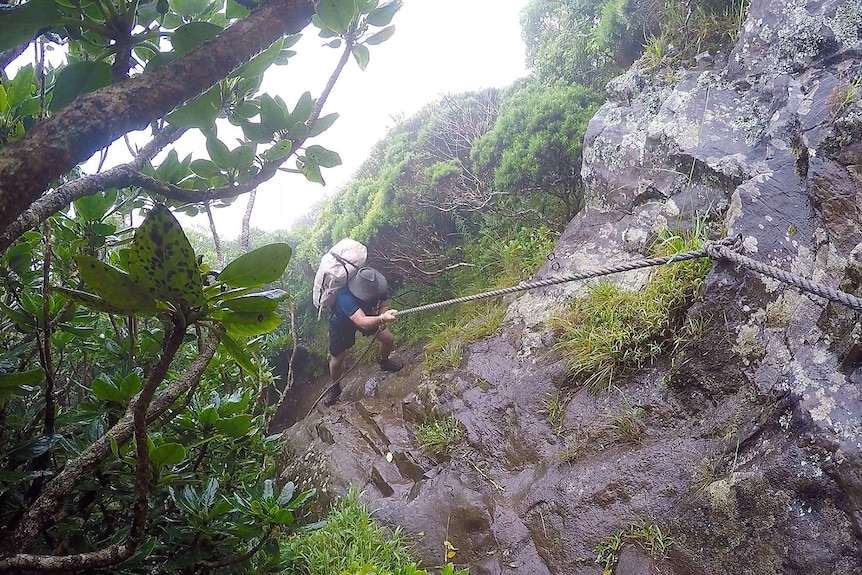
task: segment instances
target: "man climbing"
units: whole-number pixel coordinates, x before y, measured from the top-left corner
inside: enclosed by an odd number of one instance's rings
[[[333,383],[323,399],[323,405],[330,406],[336,402],[341,392],[340,379],[343,373],[345,357],[348,349],[355,345],[355,335],[358,330],[365,336],[375,335],[380,344],[380,352],[379,365],[383,371],[396,372],[402,369],[403,365],[389,356],[394,348],[394,338],[387,325],[396,320],[396,310],[388,310],[388,284],[386,278],[376,269],[363,266],[338,294],[329,319],[330,374]]]

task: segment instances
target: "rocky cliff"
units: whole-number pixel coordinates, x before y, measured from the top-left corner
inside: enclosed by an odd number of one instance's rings
[[[702,299],[686,312],[703,326],[694,339],[603,393],[568,387],[562,359],[545,320],[565,302],[583,293],[585,286],[574,284],[533,292],[511,301],[502,334],[472,345],[457,371],[428,375],[416,367],[392,376],[361,369],[351,375],[342,401],[329,411],[317,410],[286,430],[285,474],[324,480],[328,493],[342,493],[352,484],[364,489],[381,522],[402,527],[429,566],[444,562],[446,540],[456,549],[453,561],[475,565],[475,573],[598,574],[597,549],[617,574],[731,574],[846,575],[862,573],[862,331],[859,313],[719,262],[709,271]],[[540,278],[640,258],[662,229],[688,226],[700,217],[711,217],[726,235],[742,234],[747,256],[862,296],[862,4],[857,0],[753,0],[741,35],[730,53],[700,55],[696,69],[642,69],[638,63],[608,86],[610,98],[592,120],[586,137],[583,169],[590,205],[569,224]],[[432,456],[418,447],[417,424],[442,414],[456,417],[466,431],[465,442],[447,456]],[[619,422],[635,417],[637,441],[621,441]],[[648,274],[632,273],[614,279],[631,290],[641,287]],[[567,398],[559,418],[549,418],[550,398]]]

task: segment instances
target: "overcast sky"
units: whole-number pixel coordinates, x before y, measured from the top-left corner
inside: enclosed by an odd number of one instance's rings
[[[331,129],[312,141],[338,152],[344,164],[338,168],[322,170],[328,185],[311,184],[300,175],[281,173],[259,188],[251,226],[269,230],[286,228],[313,204],[345,184],[367,156],[369,149],[384,136],[398,114],[410,115],[442,94],[470,91],[488,87],[504,87],[526,74],[524,47],[520,34],[519,15],[528,0],[406,0],[394,19],[396,34],[384,44],[370,47],[370,63],[363,73],[352,58],[335,88],[322,114],[338,112],[341,116]],[[291,107],[303,91],[308,90],[315,97],[320,93],[340,54],[339,50],[324,47],[314,28],[309,26],[295,49],[299,52],[286,67],[273,67],[265,77],[263,89],[272,94],[279,94]],[[226,239],[239,235],[246,198],[241,196],[232,208],[215,211],[218,232]],[[207,227],[205,215],[194,219],[195,226]],[[229,141],[229,147],[236,147],[236,141]],[[294,167],[293,159],[286,166]]]

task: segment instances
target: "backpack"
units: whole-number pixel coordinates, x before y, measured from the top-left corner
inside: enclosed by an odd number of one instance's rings
[[[367,256],[367,248],[362,244],[349,238],[344,238],[334,245],[322,258],[315,276],[313,291],[313,304],[319,310],[318,317],[332,306],[340,289],[346,286],[348,282],[365,264]]]

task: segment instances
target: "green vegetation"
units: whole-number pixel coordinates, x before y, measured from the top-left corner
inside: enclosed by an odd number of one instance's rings
[[[664,265],[655,270],[643,289],[634,292],[609,284],[600,284],[578,299],[558,316],[552,319],[551,324],[558,334],[558,342],[555,347],[564,353],[569,376],[576,382],[585,385],[594,393],[610,389],[621,376],[644,365],[672,349],[678,333],[683,329],[683,314],[700,292],[704,278],[711,264],[707,258]],[[701,241],[692,233],[664,237],[653,250],[656,254],[666,255],[699,248]]]
[[[628,529],[617,532],[603,539],[595,546],[594,551],[597,556],[595,562],[603,566],[606,573],[611,573],[618,560],[621,549],[626,545],[635,545],[655,560],[666,559],[672,540],[668,534],[662,531],[660,527],[654,524],[641,523],[630,525]]]
[[[381,572],[394,571],[413,563],[409,550],[410,546],[397,529],[392,532],[376,525],[370,513],[361,500],[360,492],[352,490],[348,495],[334,503],[321,528],[297,533],[285,542],[286,554],[292,558],[292,570],[296,573],[306,575],[338,575],[352,568],[354,573],[361,566],[372,565]]]
[[[466,436],[466,432],[462,424],[453,416],[438,418],[422,424],[418,425],[416,429],[416,435],[421,447],[432,453],[440,455],[446,454],[452,451]]]
[[[564,422],[566,405],[566,401],[562,398],[559,391],[544,398],[542,411],[548,423],[552,428],[556,434],[562,433]]]
[[[644,429],[643,420],[645,413],[642,407],[626,408],[622,414],[611,417],[609,427],[612,432],[619,442],[636,445],[641,442]]]

